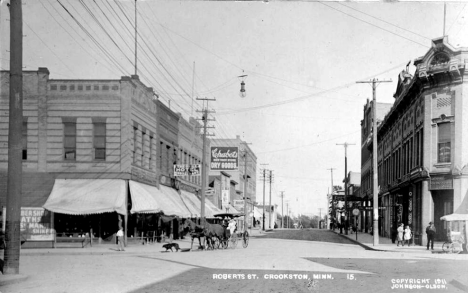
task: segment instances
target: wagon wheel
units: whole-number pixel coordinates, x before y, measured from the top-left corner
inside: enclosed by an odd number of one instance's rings
[[[238,240],[237,233],[234,233],[232,238],[231,239],[231,245],[234,250],[237,246]]]
[[[249,241],[249,235],[247,231],[245,231],[243,235],[243,242],[242,244],[245,249],[248,245]]]
[[[452,253],[453,253],[457,254],[461,252],[462,248],[461,250],[461,244],[457,242],[454,242],[452,248]]]
[[[445,242],[444,244],[443,242],[442,249],[444,252],[451,252],[450,249],[451,251],[450,247],[451,249],[451,243],[449,242]]]

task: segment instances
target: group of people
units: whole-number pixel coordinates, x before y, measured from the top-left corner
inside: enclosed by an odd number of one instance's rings
[[[399,244],[401,243],[403,247],[406,243],[407,243],[409,247],[411,243],[413,238],[412,232],[409,226],[407,225],[406,224],[406,228],[402,222],[396,230],[396,234],[397,246],[401,245]],[[434,240],[436,233],[436,229],[433,223],[434,222],[429,222],[429,226],[426,227],[427,240],[427,249],[428,251],[430,246],[433,251],[434,242]]]
[[[408,224],[405,228],[403,223],[401,223],[397,229],[397,246],[401,245],[399,244],[401,243],[403,247],[406,243],[410,246],[412,238],[413,237],[412,232]]]

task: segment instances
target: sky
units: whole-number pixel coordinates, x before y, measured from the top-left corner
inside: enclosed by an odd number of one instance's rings
[[[216,99],[207,106],[214,111],[211,133],[217,138],[235,138],[238,134],[257,155],[257,201],[263,202],[263,184],[260,180],[261,167],[273,171],[274,176],[271,191],[271,203],[281,205],[280,193],[284,192],[284,212],[287,202],[292,214],[323,215],[327,210],[327,196],[332,184],[341,186],[345,175],[345,150],[342,143],[352,144],[347,148],[348,171],[360,172],[360,124],[366,99],[372,99],[371,84],[355,83],[375,78],[394,81],[380,84],[377,89],[377,102],[393,103],[398,73],[405,68],[407,63],[425,54],[431,46],[431,40],[444,35],[444,4],[440,2],[348,2],[286,1],[252,2],[214,1],[163,1],[137,0],[138,51],[137,74],[146,85],[154,88],[160,99],[186,118],[197,115],[204,105],[193,97]],[[104,1],[52,0],[23,0],[23,65],[27,71],[47,66],[51,79],[118,79],[135,73],[134,38],[135,2],[131,0]],[[453,47],[468,47],[468,2],[446,2],[445,33]],[[0,66],[3,71],[9,69],[9,15],[5,0],[0,5]],[[241,80],[245,81],[246,97],[239,96]],[[268,204],[270,191],[267,184],[265,200]]]

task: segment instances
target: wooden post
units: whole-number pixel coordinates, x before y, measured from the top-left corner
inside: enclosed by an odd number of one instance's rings
[[[23,116],[23,75],[22,71],[23,43],[22,1],[18,0],[10,0],[10,58],[9,103],[8,153],[8,165],[6,199],[6,222],[4,260],[3,274],[19,274],[21,241],[20,236],[21,205],[22,189],[22,138]]]

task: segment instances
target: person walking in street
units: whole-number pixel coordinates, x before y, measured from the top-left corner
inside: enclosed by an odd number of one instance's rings
[[[397,233],[397,246],[401,245],[399,244],[401,243],[403,247],[404,243],[403,241],[404,233],[404,225],[405,224],[401,223],[398,228],[397,231],[398,235]]]
[[[429,246],[431,246],[431,250],[433,250],[434,242],[434,238],[436,233],[436,229],[434,225],[433,226],[433,222],[429,222],[429,226],[426,228],[427,240],[427,250],[429,250]]]
[[[408,225],[407,225],[405,229],[404,230],[404,238],[403,247],[406,242],[408,243],[408,247],[410,246],[411,242],[412,235],[411,230]]]

